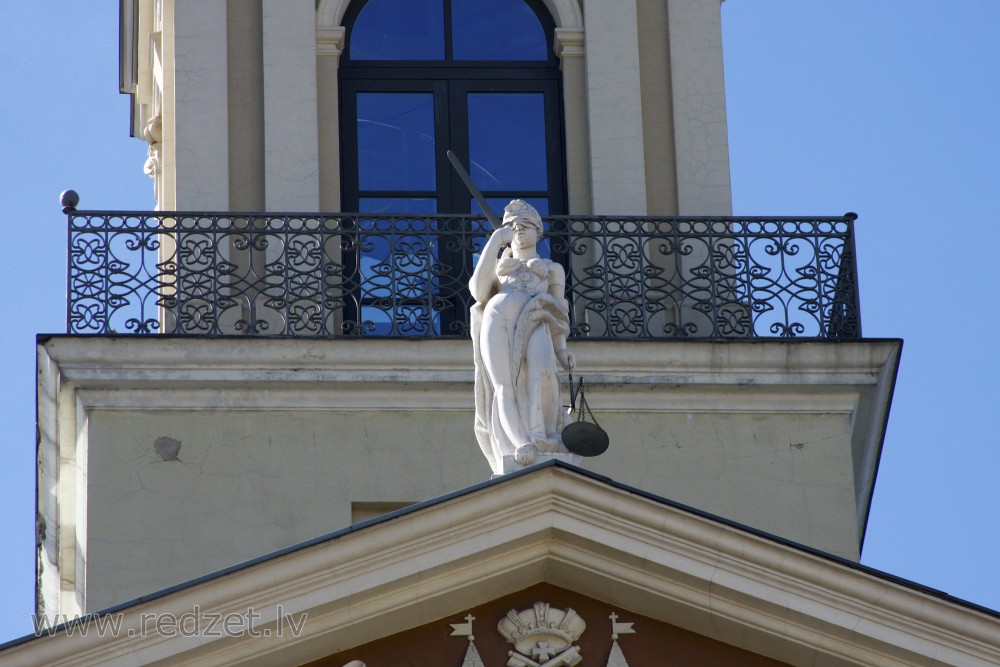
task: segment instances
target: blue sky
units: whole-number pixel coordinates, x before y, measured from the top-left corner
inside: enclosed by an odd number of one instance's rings
[[[728,0],[723,6],[724,35],[734,207],[738,214],[834,214],[856,210],[863,333],[869,337],[902,337],[905,344],[861,562],[995,609],[1000,609],[1000,581],[995,572],[1000,545],[1000,428],[995,417],[1000,385],[1000,310],[998,260],[1000,229],[996,219],[1000,193],[1000,130],[1000,92],[995,73],[1000,63],[996,41],[1000,4],[994,0],[964,0],[960,2],[843,0],[830,2]]]
[[[727,0],[723,12],[734,208],[741,215],[836,215],[856,210],[863,328],[867,337],[903,337],[905,346],[877,483],[862,563],[1000,610],[1000,577],[995,576],[1000,539],[1000,422],[995,418],[1000,384],[1000,304],[996,254],[1000,249],[1000,165],[1000,92],[995,73],[1000,67],[996,38],[1000,7],[996,0],[837,0]],[[34,334],[65,331],[65,220],[58,208],[58,193],[67,187],[80,191],[83,208],[142,209],[153,207],[151,183],[142,173],[145,143],[128,138],[128,98],[117,93],[117,2],[8,0],[4,7],[8,30],[0,46],[0,128],[0,219],[7,242],[0,244],[0,332],[4,347],[0,403],[0,643],[30,632],[34,585]]]

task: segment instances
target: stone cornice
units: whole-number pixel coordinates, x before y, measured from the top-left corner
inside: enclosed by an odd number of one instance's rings
[[[74,391],[83,408],[120,409],[350,410],[387,409],[387,390],[391,389],[393,409],[468,410],[472,408],[472,344],[462,340],[308,339],[85,338],[62,336],[48,339],[39,346],[39,366],[56,375],[61,387]],[[601,409],[635,412],[713,412],[724,406],[729,413],[853,413],[861,395],[879,392],[896,370],[899,341],[866,341],[834,344],[814,342],[624,342],[578,341],[571,343],[578,357],[578,373],[602,396]],[[888,396],[881,396],[874,417],[883,418]]]
[[[583,28],[556,28],[555,30],[553,47],[557,56],[561,59],[572,57],[582,58],[585,54],[585,34]]]
[[[469,341],[441,339],[288,339],[52,336],[40,344],[45,356],[58,366],[64,379],[86,385],[123,381],[138,385],[154,382],[215,382],[241,379],[293,383],[323,381],[387,381],[464,382],[472,379],[472,349]],[[839,343],[804,341],[757,340],[713,342],[689,341],[570,341],[578,359],[578,372],[597,382],[681,385],[717,385],[749,388],[762,385],[875,385],[875,375],[899,356],[900,340],[865,340]]]
[[[343,49],[345,38],[345,28],[341,27],[336,27],[332,28],[317,28],[317,56],[326,56],[339,57]]]

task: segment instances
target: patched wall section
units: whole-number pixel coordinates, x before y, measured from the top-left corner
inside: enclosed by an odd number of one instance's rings
[[[432,498],[488,478],[489,469],[475,445],[468,415],[440,415],[429,412],[262,412],[258,411],[146,412],[98,410],[91,413],[87,533],[101,538],[89,540],[87,583],[87,611],[104,608],[350,525],[352,503],[399,503]],[[162,457],[156,445],[165,437],[181,443],[175,458]],[[468,438],[468,447],[458,445]]]

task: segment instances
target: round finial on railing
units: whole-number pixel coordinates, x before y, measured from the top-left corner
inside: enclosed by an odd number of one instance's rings
[[[852,222],[857,220],[858,216],[858,214],[854,212],[850,212],[845,213],[844,217],[852,221]]]
[[[62,192],[60,196],[60,202],[62,206],[62,213],[68,213],[76,209],[77,205],[79,204],[80,198],[77,192],[70,189]]]

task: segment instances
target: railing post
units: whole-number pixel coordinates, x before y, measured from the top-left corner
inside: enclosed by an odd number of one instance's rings
[[[850,277],[851,285],[851,292],[845,308],[847,319],[846,323],[849,328],[844,337],[853,338],[862,338],[860,307],[859,274],[858,276],[854,229],[858,214],[853,212],[849,212],[844,215],[847,225],[847,231],[845,243],[846,255],[842,260],[840,271],[840,281],[846,273]],[[849,326],[853,322],[853,327]]]
[[[71,189],[67,189],[60,194],[60,203],[62,212],[67,216],[66,243],[66,323],[67,333],[73,333],[72,328],[71,313],[73,305],[72,293],[71,273],[72,218],[80,199],[78,193]]]

